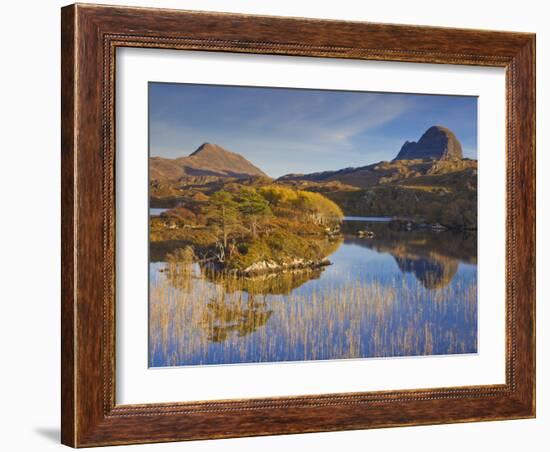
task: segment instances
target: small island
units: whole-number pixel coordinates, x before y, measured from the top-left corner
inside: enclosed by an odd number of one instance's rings
[[[331,264],[326,257],[333,249],[343,214],[342,210],[331,200],[320,194],[272,184],[262,178],[248,180],[246,185],[239,181],[223,183],[213,189],[200,192],[202,196],[194,196],[194,200],[183,207],[172,208],[151,219],[150,237],[153,245],[158,242],[177,244],[180,248],[177,253],[169,255],[173,259],[194,259],[209,268],[241,276],[250,276],[279,271],[319,267]]]

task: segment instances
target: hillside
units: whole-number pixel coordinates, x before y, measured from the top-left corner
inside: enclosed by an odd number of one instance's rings
[[[343,176],[314,181],[306,179],[282,179],[277,182],[303,190],[318,192],[337,203],[347,215],[358,216],[387,216],[407,218],[416,222],[439,223],[451,228],[462,228],[475,229],[477,225],[477,161],[463,159],[449,164],[448,162],[398,161],[381,163],[367,170],[356,171]]]
[[[254,176],[267,177],[265,173],[255,166],[245,158],[239,154],[227,150],[215,144],[208,143],[204,143],[192,153],[187,156],[175,159],[170,159],[159,157],[152,157],[150,160],[150,181],[173,181],[189,176],[194,177],[199,176],[230,177],[242,178]]]
[[[426,131],[418,142],[406,142],[392,162],[381,162],[361,167],[306,174],[290,174],[279,178],[276,182],[297,188],[322,193],[340,206],[347,215],[368,216],[389,216],[409,218],[419,222],[440,223],[449,227],[475,229],[477,225],[477,160],[462,158],[462,146],[452,131],[440,126],[433,126]]]
[[[315,182],[320,183],[337,182],[359,188],[366,188],[381,184],[394,183],[401,181],[411,180],[421,176],[432,176],[477,169],[477,161],[469,159],[449,160],[416,159],[414,160],[394,160],[390,162],[382,162],[362,167],[307,174],[289,174],[277,179],[281,183],[306,182]]]

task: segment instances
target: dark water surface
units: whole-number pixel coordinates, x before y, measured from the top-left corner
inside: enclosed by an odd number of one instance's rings
[[[196,264],[182,268],[167,263],[162,256],[152,252],[153,261],[150,265],[149,364],[153,367],[210,364],[218,364],[451,354],[477,353],[477,242],[475,233],[421,230],[406,231],[394,229],[385,217],[364,219],[349,216],[343,223],[343,237],[334,244],[335,251],[329,256],[332,265],[320,269],[266,276],[252,279],[229,279],[207,273]],[[359,238],[358,230],[372,231],[374,238]]]

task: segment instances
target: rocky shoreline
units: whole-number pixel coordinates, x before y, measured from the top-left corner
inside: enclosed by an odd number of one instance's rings
[[[332,264],[328,258],[324,258],[320,260],[309,260],[296,258],[291,261],[279,263],[271,260],[266,260],[257,262],[243,269],[229,269],[221,263],[215,262],[209,262],[206,264],[211,270],[225,272],[233,276],[246,277],[252,277],[285,272],[319,268],[331,265]]]

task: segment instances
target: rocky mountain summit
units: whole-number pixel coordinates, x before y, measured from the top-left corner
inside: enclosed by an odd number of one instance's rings
[[[461,144],[453,132],[447,128],[442,126],[432,126],[424,133],[418,142],[412,142],[406,141],[397,155],[394,160],[407,160],[422,159],[447,160],[462,159],[463,157]]]

